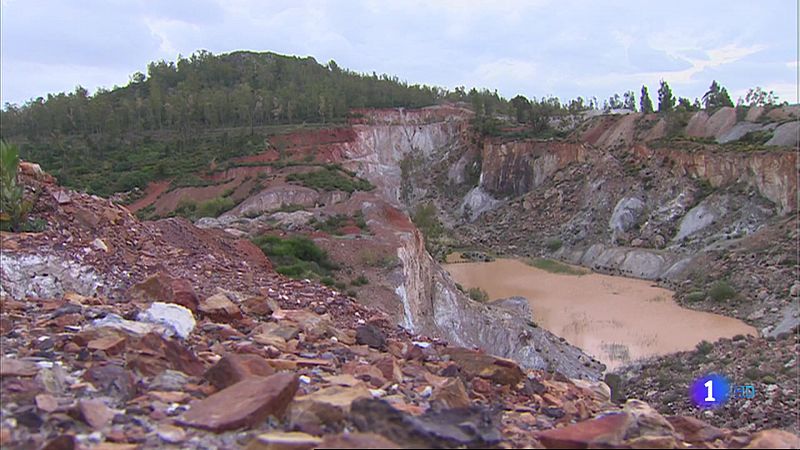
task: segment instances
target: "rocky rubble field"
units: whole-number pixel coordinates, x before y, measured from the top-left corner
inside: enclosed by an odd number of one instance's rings
[[[658,407],[659,411],[665,414],[682,414],[700,417],[715,425],[741,429],[754,430],[774,427],[787,429],[797,433],[800,429],[800,405],[798,401],[798,355],[800,344],[797,334],[787,333],[778,338],[763,339],[750,336],[737,336],[733,339],[722,339],[714,343],[701,344],[696,351],[678,353],[659,358],[651,362],[626,368],[620,371],[620,391],[633,398],[640,398]],[[756,393],[754,399],[733,399],[722,407],[711,411],[702,411],[691,404],[686,393],[693,380],[710,373],[725,374],[734,385],[753,385]]]
[[[3,353],[0,362],[0,446],[12,449],[248,448],[479,447],[731,448],[800,447],[800,438],[788,432],[720,429],[692,417],[662,415],[643,402],[631,399],[621,406],[610,402],[610,389],[603,383],[571,380],[559,374],[521,369],[515,362],[408,333],[390,322],[385,315],[317,283],[287,280],[272,271],[268,260],[251,244],[216,231],[200,230],[183,220],[140,222],[124,209],[100,198],[63,190],[29,164],[23,180],[39,199],[33,216],[48,223],[43,233],[2,235],[0,338]]]

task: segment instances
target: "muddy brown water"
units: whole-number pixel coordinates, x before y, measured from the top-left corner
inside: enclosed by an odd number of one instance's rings
[[[608,366],[609,371],[643,358],[693,349],[703,339],[712,342],[723,337],[729,338],[739,334],[757,334],[756,330],[739,320],[720,315],[683,308],[674,301],[672,291],[655,286],[651,281],[590,273],[581,276],[551,273],[513,259],[499,259],[494,262],[445,264],[445,268],[463,288],[479,287],[485,290],[493,300],[521,295],[530,301],[534,322],[580,348]]]

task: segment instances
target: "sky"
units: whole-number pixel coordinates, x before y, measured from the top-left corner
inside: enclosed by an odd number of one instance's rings
[[[125,86],[135,71],[145,72],[148,61],[177,59],[202,48],[216,54],[239,50],[266,51],[314,58],[322,64],[334,59],[339,66],[360,72],[394,75],[411,83],[435,85],[450,89],[460,86],[496,89],[507,98],[520,94],[530,97],[558,96],[562,101],[579,96],[603,98],[632,89],[638,97],[642,84],[646,84],[654,101],[660,79],[667,80],[676,96],[701,97],[714,79],[729,90],[734,101],[756,85],[775,92],[783,102],[798,103],[798,0],[693,0],[689,1],[611,0],[600,2],[580,0],[328,0],[84,0],[80,1],[0,0],[0,104],[20,104],[48,93],[71,91],[79,84],[93,92],[99,87]]]

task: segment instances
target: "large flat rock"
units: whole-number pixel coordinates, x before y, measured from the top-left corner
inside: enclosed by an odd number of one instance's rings
[[[192,405],[190,410],[179,420],[182,424],[217,432],[225,431],[252,426],[272,416],[278,417],[282,416],[288,405],[293,399],[298,387],[298,379],[295,374],[287,373],[279,373],[268,377],[254,377],[248,378],[216,393],[203,400]]]

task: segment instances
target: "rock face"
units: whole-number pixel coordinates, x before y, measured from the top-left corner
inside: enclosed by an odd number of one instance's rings
[[[548,331],[532,326],[528,318],[506,308],[483,304],[469,300],[456,286],[448,274],[436,264],[425,250],[424,241],[418,230],[402,235],[403,247],[398,249],[398,257],[402,264],[403,280],[397,291],[403,305],[404,326],[412,331],[441,336],[456,346],[477,347],[491,354],[518,361],[523,367],[556,370],[574,378],[598,379],[603,366],[575,347],[561,341]]]
[[[609,227],[612,233],[612,242],[614,242],[618,233],[623,233],[629,230],[637,224],[644,209],[645,205],[640,199],[633,197],[625,197],[619,200],[612,213],[609,223]]]
[[[297,205],[308,207],[313,207],[320,200],[320,196],[315,190],[300,186],[287,185],[283,186],[269,187],[254,195],[249,197],[243,202],[230,211],[225,213],[225,217],[230,217],[259,215],[263,213],[280,209],[282,206]]]
[[[482,168],[480,186],[490,193],[501,195],[519,195],[539,186],[549,177],[559,170],[572,163],[585,161],[588,153],[588,148],[582,144],[558,143],[543,141],[526,140],[507,142],[487,142],[482,148]]]
[[[352,125],[356,136],[353,141],[342,144],[339,157],[345,165],[358,171],[359,175],[369,180],[378,188],[377,194],[382,198],[398,205],[400,198],[401,175],[400,162],[407,157],[427,157],[432,155],[435,151],[460,144],[460,136],[466,132],[472,112],[466,109],[454,107],[432,107],[415,110],[399,110],[366,111],[362,124]]]
[[[102,283],[92,268],[73,261],[65,260],[57,255],[17,254],[11,251],[4,251],[3,256],[0,260],[0,295],[9,295],[15,298],[21,298],[26,296],[53,297],[61,295],[67,292],[75,292],[89,297],[102,288]]]
[[[460,214],[463,216],[468,216],[470,221],[473,221],[483,213],[492,209],[498,204],[498,201],[489,194],[483,190],[480,186],[477,186],[469,191],[465,197],[460,207]]]
[[[725,152],[688,152],[679,149],[651,150],[638,145],[634,150],[635,154],[648,158],[664,157],[673,162],[672,172],[676,175],[686,175],[707,180],[714,187],[718,187],[743,182],[757,189],[762,196],[779,205],[781,212],[785,214],[797,208],[797,196],[798,184],[796,175],[797,157],[796,152],[741,152],[737,153]]]

